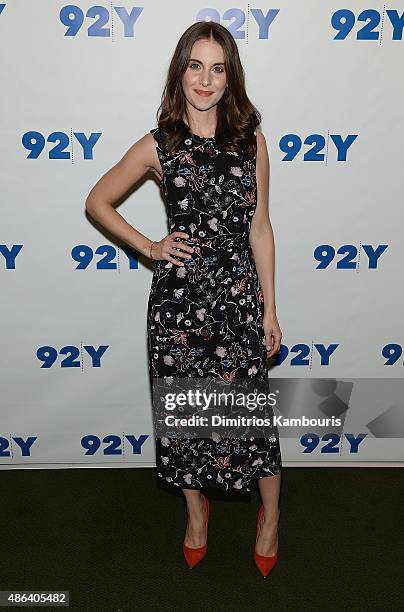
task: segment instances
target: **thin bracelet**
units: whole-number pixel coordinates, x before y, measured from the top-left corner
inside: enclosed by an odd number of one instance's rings
[[[153,244],[156,244],[156,241],[152,241],[150,245],[150,259],[153,259],[152,254],[152,248]]]

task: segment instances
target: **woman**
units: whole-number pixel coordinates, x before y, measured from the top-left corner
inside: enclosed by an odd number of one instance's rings
[[[162,99],[158,125],[134,144],[117,164],[104,175],[92,189],[86,201],[86,208],[93,217],[119,238],[156,262],[149,299],[147,323],[148,330],[149,370],[153,380],[183,381],[207,377],[230,381],[248,380],[265,384],[268,380],[267,359],[279,351],[282,336],[276,314],[274,287],[274,240],[268,213],[269,161],[265,138],[257,129],[261,117],[246,95],[243,70],[235,41],[227,29],[215,22],[196,22],[182,34],[172,58]],[[239,430],[238,436],[219,436],[214,433],[207,438],[156,437],[157,472],[162,481],[181,488],[186,499],[188,519],[182,550],[191,569],[206,555],[209,505],[205,489],[214,488],[229,492],[240,490],[249,491],[251,483],[258,483],[262,501],[257,520],[254,560],[264,578],[277,561],[281,456],[276,427],[270,435],[253,437]],[[159,241],[153,241],[128,224],[112,205],[150,169],[157,175],[168,207],[169,234]]]

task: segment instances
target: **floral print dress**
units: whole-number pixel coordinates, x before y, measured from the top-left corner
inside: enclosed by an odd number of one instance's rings
[[[262,325],[263,298],[249,239],[250,226],[257,203],[256,156],[237,148],[232,153],[221,150],[215,138],[202,137],[188,131],[178,151],[170,155],[164,151],[163,135],[160,127],[151,129],[163,174],[160,185],[167,209],[169,232],[180,231],[187,233],[190,237],[179,239],[195,248],[191,259],[180,259],[185,265],[180,267],[165,260],[156,260],[149,297],[147,319],[149,369],[151,378],[169,380],[178,377],[216,377],[224,380],[243,379],[268,380],[265,338]],[[254,437],[246,430],[226,438],[214,432],[209,438],[177,438],[164,435],[155,439],[157,476],[164,482],[177,487],[200,489],[210,487],[226,491],[249,491],[257,479],[279,473],[282,465],[277,427],[269,437]]]

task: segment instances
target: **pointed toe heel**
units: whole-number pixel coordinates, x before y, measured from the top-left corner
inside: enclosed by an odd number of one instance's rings
[[[208,533],[209,513],[210,509],[209,506],[209,502],[208,497],[204,496],[206,516],[205,533],[206,538],[206,542],[204,546],[197,548],[191,548],[186,545],[184,541],[183,546],[183,553],[187,563],[190,570],[196,565],[206,556],[207,550],[207,537]]]
[[[264,510],[264,506],[262,504],[259,509],[256,530],[256,535],[253,558],[256,565],[258,569],[265,579],[278,561],[278,548],[273,556],[267,556],[261,555],[257,553],[255,548],[259,535],[261,527]]]

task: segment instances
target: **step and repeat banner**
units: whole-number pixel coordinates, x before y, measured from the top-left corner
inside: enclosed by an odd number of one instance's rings
[[[280,430],[283,465],[392,465],[404,462],[403,307],[403,220],[404,114],[403,56],[404,2],[324,2],[320,0],[243,3],[186,1],[130,3],[78,0],[71,4],[57,0],[13,0],[0,4],[1,151],[0,314],[1,327],[0,468],[106,466],[155,466],[151,394],[147,365],[146,313],[153,263],[97,225],[85,211],[85,199],[95,182],[122,157],[129,147],[154,126],[169,63],[179,37],[192,22],[208,19],[226,26],[236,39],[245,70],[249,97],[261,113],[270,159],[270,213],[276,243],[276,298],[278,317],[283,332],[282,349],[270,369],[271,387],[282,400],[274,411],[282,420]],[[157,241],[167,234],[166,213],[157,182],[151,173],[116,208],[131,225]]]

